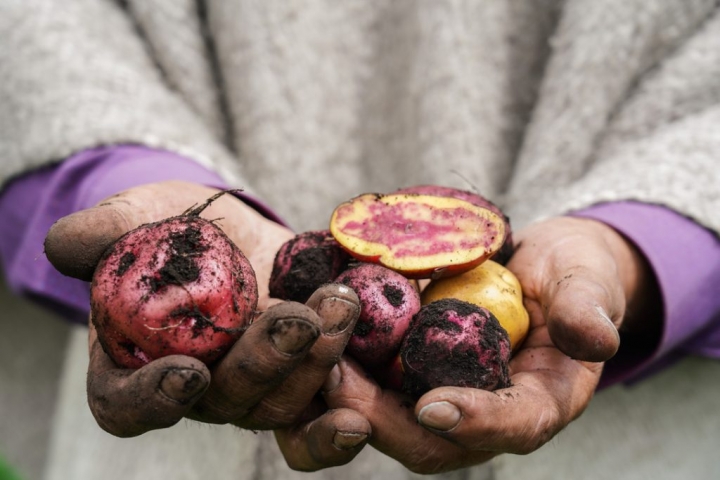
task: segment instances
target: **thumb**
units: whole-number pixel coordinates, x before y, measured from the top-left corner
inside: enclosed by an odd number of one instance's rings
[[[567,273],[554,286],[544,300],[548,330],[553,343],[562,351],[573,359],[594,362],[606,361],[616,354],[620,344],[620,337],[617,329],[625,312],[625,298],[619,280],[596,275],[590,270],[579,268]]]
[[[45,239],[44,246],[45,254],[52,265],[63,274],[86,281],[90,281],[96,266],[106,249],[125,233],[135,227],[137,222],[130,217],[127,209],[120,208],[120,204],[104,204],[85,210],[79,211],[58,220],[50,229]]]

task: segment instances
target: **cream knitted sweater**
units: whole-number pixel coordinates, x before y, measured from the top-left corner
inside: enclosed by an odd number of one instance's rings
[[[98,144],[139,143],[180,152],[219,172],[227,181],[259,195],[299,229],[324,227],[334,205],[356,194],[421,183],[473,186],[505,207],[517,225],[598,202],[631,199],[667,205],[712,229],[720,230],[720,27],[720,11],[715,0],[359,1],[309,0],[295,2],[236,0],[4,0],[0,5],[0,177],[2,181]]]
[[[0,7],[0,183],[94,145],[136,143],[177,151],[218,172],[231,184],[245,187],[265,200],[298,229],[325,227],[333,205],[363,191],[385,191],[421,182],[475,187],[507,208],[516,226],[602,201],[633,199],[666,205],[720,232],[720,9],[716,0],[299,0],[1,0]],[[127,442],[107,436],[97,428],[83,400],[86,339],[78,333],[70,351],[61,398],[49,479],[148,478],[286,479],[307,478],[287,471],[269,436],[184,424]],[[415,478],[393,461],[368,449],[349,466],[317,473],[313,478]],[[591,443],[586,452],[616,443],[614,436],[603,434],[604,416],[596,423],[580,424],[578,438]],[[486,467],[447,475],[454,479],[489,479]],[[577,466],[586,478],[607,478],[590,469],[587,454]],[[635,445],[646,445],[647,424],[633,429]],[[637,462],[615,463],[623,455],[611,455],[606,463],[627,468]],[[708,426],[707,407],[699,410],[697,426]],[[651,389],[647,401],[638,405],[656,405],[657,391]],[[554,469],[560,462],[533,455]],[[576,455],[571,448],[547,450]],[[685,403],[689,388],[678,388]]]

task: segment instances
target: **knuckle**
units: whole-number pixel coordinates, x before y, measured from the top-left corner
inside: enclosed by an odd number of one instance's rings
[[[410,452],[403,463],[406,468],[415,474],[426,475],[441,472],[447,459],[444,455],[438,454],[437,449],[431,446],[426,445],[417,447]]]
[[[539,449],[543,445],[547,442],[545,441],[541,441],[538,439],[534,439],[527,442],[514,449],[512,453],[519,455],[527,455],[532,453]]]
[[[289,427],[297,423],[298,417],[298,413],[282,406],[269,404],[265,403],[241,420],[244,428],[260,430],[268,430]]]
[[[129,438],[139,435],[144,432],[136,430],[133,425],[124,424],[120,424],[110,411],[104,408],[94,401],[90,400],[89,404],[91,412],[98,426],[106,432],[116,437],[123,438]]]
[[[536,425],[532,435],[528,436],[525,441],[520,443],[512,453],[522,455],[526,455],[534,452],[547,443],[561,430],[558,414],[542,416]]]
[[[207,405],[201,405],[195,404],[188,415],[189,418],[200,421],[204,423],[222,425],[230,423],[236,418],[242,417],[245,412],[236,412],[232,413],[224,409],[217,409]]]
[[[417,462],[405,463],[405,467],[413,473],[420,475],[428,475],[440,472],[442,469],[441,467],[442,463],[437,459],[433,459],[433,461],[418,460]]]
[[[294,457],[287,457],[286,455],[285,459],[287,466],[293,471],[309,473],[317,471],[323,467],[317,466],[313,466],[303,459],[298,459]]]
[[[413,473],[420,475],[427,475],[433,473],[429,470],[428,470],[426,465],[420,464],[410,463],[406,463],[404,464],[407,469]]]

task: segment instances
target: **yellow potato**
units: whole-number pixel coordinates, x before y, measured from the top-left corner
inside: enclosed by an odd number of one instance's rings
[[[513,273],[498,263],[488,260],[472,270],[456,276],[431,281],[422,293],[421,300],[423,305],[445,298],[456,298],[486,308],[495,315],[501,325],[508,333],[512,349],[516,350],[527,334],[529,327],[529,315],[523,305],[521,284]]]

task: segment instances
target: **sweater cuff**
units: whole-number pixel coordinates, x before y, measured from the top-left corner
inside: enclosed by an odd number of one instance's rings
[[[139,185],[170,180],[182,180],[220,189],[227,189],[228,185],[216,174],[192,160],[170,152],[139,146],[125,145],[94,148],[76,154],[59,164],[32,172],[11,182],[0,194],[0,220],[10,234],[0,237],[0,257],[9,288],[16,293],[48,306],[70,320],[85,324],[89,310],[89,285],[79,280],[66,277],[55,270],[43,254],[43,241],[52,224],[60,218],[76,211],[88,208],[116,193]],[[271,209],[257,199],[239,193],[239,198],[264,216],[285,226],[285,224]]]
[[[695,222],[665,207],[637,202],[625,201],[601,204],[576,212],[571,215],[600,221],[615,229],[635,245],[648,261],[658,283],[663,306],[662,319],[646,319],[650,321],[662,321],[662,332],[655,349],[642,355],[633,354],[631,345],[622,345],[618,356],[606,364],[601,387],[622,381],[637,380],[668,365],[684,355],[694,354],[720,358],[720,298],[717,294],[717,286],[720,282],[720,240],[711,232]]]

